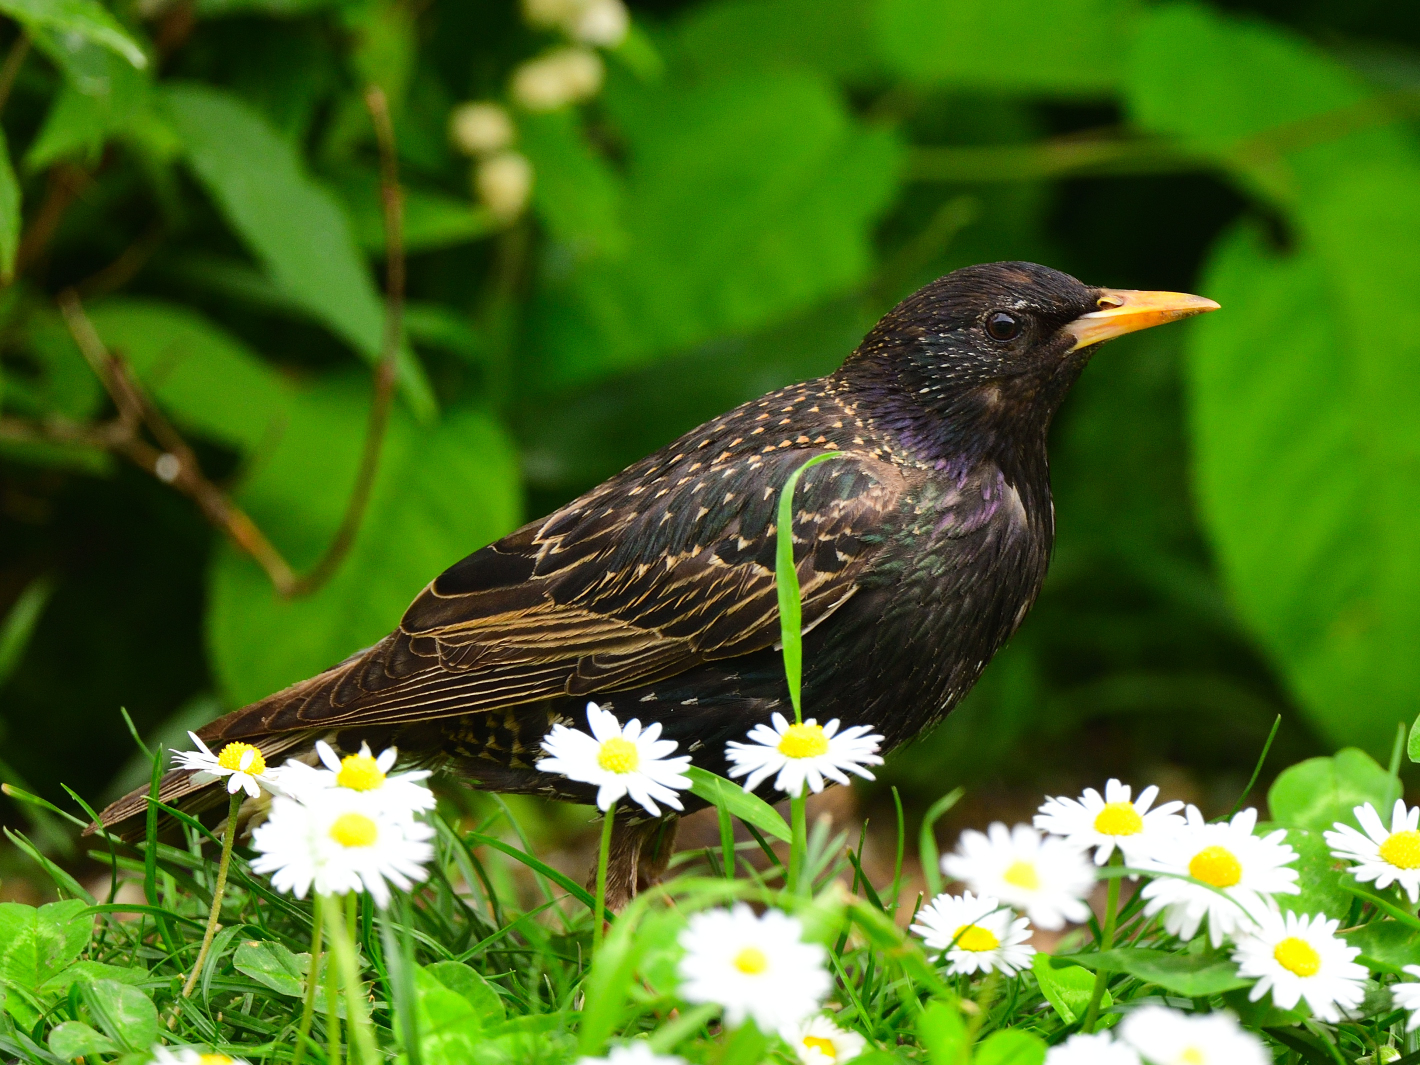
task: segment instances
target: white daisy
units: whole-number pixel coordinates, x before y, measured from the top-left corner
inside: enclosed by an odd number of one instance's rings
[[[822,1014],[815,1014],[797,1025],[781,1030],[781,1036],[794,1050],[802,1065],[834,1065],[858,1057],[866,1047],[866,1040],[858,1033],[841,1028],[832,1020]]]
[[[1374,881],[1377,889],[1385,889],[1396,882],[1405,890],[1412,904],[1420,900],[1420,824],[1420,807],[1408,808],[1402,799],[1397,799],[1392,812],[1391,827],[1387,830],[1376,810],[1369,802],[1354,808],[1354,813],[1365,834],[1341,822],[1335,823],[1333,829],[1325,832],[1324,837],[1334,857],[1355,863],[1349,871],[1361,883]]]
[[[737,1026],[752,1017],[761,1031],[772,1032],[797,1023],[816,1011],[833,985],[825,967],[826,952],[820,945],[803,942],[801,921],[772,908],[759,917],[744,903],[737,903],[733,909],[713,909],[693,915],[678,940],[685,953],[679,964],[681,998],[693,1003],[713,1003],[723,1007],[727,1024]]]
[[[580,1057],[575,1065],[686,1065],[685,1060],[677,1056],[656,1054],[646,1040],[637,1040],[625,1045],[612,1048],[605,1057]]]
[[[1105,865],[1118,844],[1130,865],[1145,857],[1149,848],[1183,824],[1183,819],[1175,812],[1183,808],[1183,802],[1172,801],[1150,810],[1159,788],[1152,785],[1144,789],[1136,800],[1131,801],[1131,788],[1116,779],[1109,779],[1103,796],[1094,788],[1087,788],[1079,799],[1064,797],[1048,798],[1032,821],[1036,828],[1065,838],[1073,845],[1086,849],[1094,848],[1095,865]]]
[[[155,1045],[151,1051],[151,1061],[156,1065],[248,1065],[244,1059],[230,1057],[223,1054],[203,1051],[198,1048],[190,1046],[174,1047]]]
[[[281,792],[300,799],[313,792],[338,787],[361,792],[378,792],[382,803],[402,808],[412,814],[433,809],[437,803],[432,791],[421,782],[433,775],[427,770],[416,770],[392,775],[388,774],[397,759],[397,748],[387,748],[376,758],[366,743],[362,742],[359,753],[339,757],[326,741],[319,740],[314,747],[322,767],[318,768],[296,760],[288,760],[282,770],[279,784]]]
[[[365,889],[382,909],[390,902],[387,882],[405,891],[427,876],[425,865],[433,859],[433,828],[410,817],[405,809],[385,805],[378,792],[364,793],[340,788],[311,793],[305,802],[281,795],[273,800],[269,818],[253,830],[253,848],[260,853],[250,866],[256,873],[271,874],[272,886],[302,899],[313,884],[317,895],[340,895]]]
[[[189,731],[188,736],[200,750],[184,752],[172,750],[176,756],[176,768],[192,771],[192,783],[204,785],[226,777],[226,790],[232,794],[243,788],[250,798],[256,799],[263,788],[269,791],[276,791],[279,770],[269,770],[259,747],[242,742],[229,742],[215,755],[195,733]]]
[[[1133,1010],[1119,1026],[1120,1038],[1135,1049],[1144,1060],[1152,1065],[1270,1065],[1272,1058],[1256,1036],[1244,1030],[1231,1013],[1185,1014],[1162,1006],[1148,1005]]]
[[[977,898],[969,891],[960,896],[939,895],[920,910],[911,931],[922,937],[927,947],[935,952],[946,951],[949,973],[967,974],[997,970],[1008,976],[1030,966],[1035,949],[1027,944],[1031,935],[1030,922],[1024,918],[1019,918],[996,899],[988,896]]]
[[[1140,1059],[1136,1051],[1126,1044],[1115,1041],[1109,1032],[1092,1034],[1075,1034],[1061,1044],[1051,1047],[1046,1056],[1044,1065],[1140,1065]]]
[[[1185,940],[1192,939],[1206,916],[1211,942],[1215,947],[1258,914],[1276,909],[1271,896],[1280,893],[1299,894],[1298,872],[1289,865],[1297,859],[1297,853],[1285,843],[1286,831],[1279,829],[1262,838],[1252,834],[1258,817],[1254,809],[1241,810],[1230,822],[1208,824],[1194,805],[1187,806],[1184,827],[1154,849],[1148,867],[1175,876],[1159,876],[1141,889],[1149,916],[1162,911],[1165,930]],[[1185,874],[1214,887],[1217,891],[1177,878]]]
[[[839,719],[833,719],[821,727],[813,718],[792,725],[781,713],[772,714],[772,725],[759,723],[749,733],[749,743],[729,742],[725,753],[732,764],[728,774],[732,778],[748,775],[743,785],[746,791],[754,791],[763,781],[776,774],[774,788],[795,797],[803,793],[805,782],[816,793],[823,790],[826,778],[845,785],[850,783],[844,769],[870,781],[875,777],[865,766],[883,764],[877,752],[884,738],[863,725],[852,726],[839,732]]]
[[[536,762],[540,770],[598,786],[596,805],[603,811],[627,794],[653,816],[661,816],[657,801],[679,811],[684,808],[675,790],[690,788],[691,781],[684,774],[691,761],[688,756],[668,757],[678,746],[676,741],[659,739],[663,727],[657,721],[643,730],[638,719],[632,718],[623,728],[611,712],[602,710],[596,703],[588,702],[587,714],[591,735],[557,723],[541,743],[548,756]]]
[[[1271,989],[1273,1005],[1285,1010],[1292,1009],[1304,997],[1315,1018],[1333,1023],[1340,1020],[1342,1012],[1351,1010],[1363,999],[1368,970],[1353,960],[1362,952],[1335,934],[1340,922],[1320,914],[1313,916],[1265,911],[1258,915],[1256,927],[1239,933],[1233,955],[1240,976],[1258,978],[1248,997],[1255,1002]]]
[[[1389,987],[1395,1003],[1398,1007],[1409,1011],[1406,1027],[1407,1032],[1420,1027],[1420,982],[1400,982]],[[1416,977],[1420,977],[1420,965],[1406,965],[1402,971]]]
[[[1058,838],[1043,837],[1028,825],[1019,824],[1010,830],[1001,822],[991,824],[986,834],[972,829],[962,832],[956,851],[941,858],[942,870],[950,877],[965,882],[978,896],[996,898],[1025,912],[1031,922],[1044,929],[1056,930],[1066,923],[1087,921],[1090,911],[1084,900],[1095,884],[1094,874],[1079,849]]]

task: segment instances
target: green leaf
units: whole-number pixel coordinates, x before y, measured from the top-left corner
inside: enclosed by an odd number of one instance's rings
[[[1267,794],[1272,819],[1284,825],[1324,832],[1338,822],[1360,828],[1353,812],[1355,808],[1369,802],[1383,819],[1388,819],[1392,806],[1401,793],[1399,782],[1369,756],[1360,750],[1348,747],[1334,756],[1309,759],[1286,769],[1275,780]]]
[[[918,1041],[927,1052],[931,1065],[958,1065],[966,1059],[969,1034],[960,1013],[955,1007],[939,1001],[933,1001],[928,1004],[918,1019],[917,1026]]]
[[[856,126],[831,84],[803,71],[746,75],[652,94],[608,85],[607,101],[625,134],[629,152],[623,219],[627,237],[625,255],[592,258],[568,271],[560,258],[549,266],[531,316],[534,346],[546,360],[548,378],[559,383],[585,380],[639,364],[719,335],[761,328],[860,283],[872,266],[871,227],[895,193],[902,147],[893,132]]]
[[[1285,202],[1295,202],[1361,161],[1415,160],[1416,150],[1402,132],[1375,122],[1327,131],[1325,136],[1284,138],[1270,145],[1266,135],[1353,108],[1375,94],[1345,65],[1302,37],[1274,24],[1230,17],[1199,4],[1162,4],[1141,18],[1129,57],[1125,96],[1131,118],[1142,128],[1179,137],[1189,149],[1219,158],[1258,188]]]
[[[496,230],[496,222],[486,209],[470,201],[401,181],[403,202],[402,235],[405,253],[412,254],[457,246],[481,239]],[[341,172],[334,187],[350,220],[356,241],[361,249],[368,253],[382,255],[386,244],[386,235],[381,184],[378,171],[366,169],[352,169]]]
[[[310,954],[297,955],[281,944],[271,941],[245,941],[239,945],[233,955],[232,964],[235,969],[277,992],[292,998],[301,998],[304,993],[305,977],[309,970]]]
[[[723,0],[689,7],[677,27],[673,43],[679,60],[704,78],[782,67],[807,67],[832,77],[856,77],[873,73],[883,65],[875,47],[874,17],[876,5],[866,0]]]
[[[1118,948],[1105,952],[1064,956],[1055,960],[1069,962],[1092,969],[1113,972],[1124,972],[1175,993],[1189,997],[1210,996],[1232,989],[1250,986],[1254,981],[1238,976],[1236,965],[1228,958],[1204,954],[1175,954],[1159,950],[1136,948]]]
[[[80,984],[84,1001],[104,1032],[112,1039],[129,1050],[146,1053],[158,1040],[159,1028],[156,1007],[144,992],[126,984],[111,980],[99,980]]]
[[[4,686],[20,662],[36,627],[54,589],[53,581],[43,576],[31,581],[17,597],[0,624],[0,687]]]
[[[1251,1000],[1249,991],[1243,988],[1223,993],[1223,999],[1229,1009],[1249,1028],[1256,1030],[1264,1028],[1288,1028],[1305,1020],[1311,1015],[1303,999],[1294,1010],[1282,1010],[1274,1005],[1270,994],[1264,995],[1258,1000]]]
[[[604,158],[591,145],[573,108],[524,116],[520,121],[521,148],[533,164],[536,178],[533,189],[533,206],[554,237],[568,244],[573,254],[582,257],[604,254],[616,256],[625,253],[627,238],[622,220],[623,192],[620,180]]]
[[[44,33],[48,31],[97,44],[122,57],[136,68],[147,66],[147,58],[142,49],[97,0],[0,0],[0,10],[22,24],[32,32]]]
[[[1407,742],[1407,757],[1412,762],[1420,762],[1420,717],[1417,717],[1409,731]]]
[[[127,967],[108,964],[86,959],[82,959],[66,967],[59,973],[44,983],[40,990],[43,995],[53,997],[66,991],[70,985],[82,981],[111,980],[141,987],[150,977],[148,971],[140,967]]]
[[[1287,841],[1300,855],[1294,866],[1299,874],[1297,883],[1301,890],[1299,894],[1279,894],[1274,897],[1282,909],[1302,914],[1325,913],[1328,917],[1344,921],[1350,911],[1352,898],[1343,885],[1351,879],[1343,863],[1333,858],[1321,831],[1288,828]]]
[[[1377,971],[1402,974],[1405,966],[1420,965],[1420,931],[1395,921],[1376,920],[1362,927],[1345,931],[1343,935],[1349,945],[1361,949],[1360,961]]]
[[[1073,1024],[1083,1016],[1088,1006],[1095,980],[1094,973],[1076,964],[1055,965],[1052,956],[1039,952],[1032,958],[1032,969],[1042,992],[1065,1024]],[[1103,1009],[1112,1004],[1112,998],[1107,990],[1101,1004]]]
[[[7,142],[0,129],[0,280],[7,284],[13,280],[15,264],[21,229],[21,190],[13,167]]]
[[[1376,756],[1390,751],[1398,722],[1411,720],[1420,683],[1420,657],[1411,653],[1420,633],[1420,542],[1407,531],[1420,500],[1415,423],[1403,415],[1420,405],[1420,265],[1398,253],[1420,239],[1420,175],[1419,169],[1407,181],[1371,174],[1345,180],[1308,211],[1321,238],[1289,257],[1274,253],[1251,227],[1236,228],[1215,250],[1200,287],[1226,309],[1197,322],[1188,339],[1196,495],[1233,601],[1328,744],[1361,746]],[[1354,328],[1369,311],[1377,283],[1387,294],[1388,328],[1382,332]]]
[[[369,506],[351,552],[332,580],[315,594],[290,600],[279,597],[254,561],[223,543],[210,570],[208,632],[215,671],[234,705],[251,701],[324,669],[386,635],[430,577],[511,528],[518,518],[518,475],[513,448],[500,429],[484,415],[455,411],[435,426],[419,427],[397,409],[391,420]],[[368,382],[328,381],[291,397],[290,418],[280,438],[236,496],[240,502],[298,569],[306,569],[321,555],[342,519],[358,465],[368,405]]]
[[[1054,0],[1046,5],[1033,0],[883,0],[878,15],[878,45],[892,68],[907,78],[920,83],[1008,93],[1046,93],[1059,96],[1099,96],[1112,91],[1122,76],[1122,46],[1131,33],[1135,5],[1127,0]]]
[[[154,300],[111,299],[94,305],[89,313],[97,331],[111,350],[120,351],[151,395],[184,426],[217,441],[251,453],[276,439],[289,415],[292,394],[284,379],[239,341],[190,309]]]
[[[692,783],[691,792],[718,807],[722,807],[735,816],[765,833],[786,842],[790,841],[792,834],[784,819],[765,801],[746,791],[741,785],[696,766],[690,766],[686,772]]]
[[[381,356],[384,308],[352,236],[349,222],[333,196],[309,177],[295,148],[280,137],[263,116],[233,95],[199,85],[168,86],[166,101],[180,133],[189,164],[273,281],[304,309],[372,363]],[[417,417],[427,419],[435,409],[432,393],[421,368],[408,348],[401,351],[399,374],[401,389]]]
[[[424,1065],[463,1065],[479,1059],[478,1050],[484,1039],[484,1027],[473,1005],[462,995],[446,987],[433,974],[422,968],[416,968],[414,975],[418,1015],[419,1049]]]
[[[178,148],[177,134],[161,112],[151,79],[111,53],[78,40],[69,37],[36,38],[36,44],[64,69],[66,80],[24,158],[24,167],[32,173],[62,159],[74,159],[85,165],[96,165],[102,148],[110,138],[119,138],[137,148],[150,164],[173,158]]]
[[[36,908],[18,903],[0,903],[0,981],[27,990],[35,990],[77,960],[87,944],[92,930],[92,919],[74,919],[88,904],[78,899],[69,899]]]
[[[731,1034],[717,1060],[717,1065],[761,1065],[770,1043],[770,1037],[762,1032],[751,1022],[741,1026]]]
[[[63,1060],[70,1060],[89,1055],[106,1055],[118,1053],[120,1049],[111,1039],[81,1021],[72,1020],[60,1023],[50,1031],[47,1042],[51,1052]]]
[[[506,1010],[502,997],[482,975],[468,965],[451,961],[445,961],[426,966],[425,971],[434,977],[445,987],[463,996],[473,1007],[483,1025],[499,1024],[506,1019]]]
[[[1006,1029],[992,1033],[977,1048],[973,1059],[974,1065],[1043,1065],[1048,1048],[1044,1041],[1034,1034],[1018,1029]]]

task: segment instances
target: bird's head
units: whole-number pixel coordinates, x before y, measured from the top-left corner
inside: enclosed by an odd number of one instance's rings
[[[1043,432],[1062,399],[1100,343],[1125,334],[1219,308],[1214,301],[1184,293],[1093,288],[1060,271],[1027,262],[1004,262],[962,268],[935,281],[901,302],[874,327],[843,369],[846,374],[864,374],[897,390],[905,402],[957,423],[960,429],[995,430],[1017,436],[1027,425]]]

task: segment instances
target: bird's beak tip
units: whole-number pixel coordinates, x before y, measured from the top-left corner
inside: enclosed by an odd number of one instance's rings
[[[1205,297],[1179,292],[1107,289],[1100,289],[1096,303],[1099,309],[1085,314],[1067,324],[1062,331],[1075,338],[1071,351],[1098,344],[1122,335],[1180,319],[1220,309],[1219,303]]]

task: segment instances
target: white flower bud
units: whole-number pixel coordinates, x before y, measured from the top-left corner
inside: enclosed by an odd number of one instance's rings
[[[604,76],[603,62],[596,53],[584,48],[566,48],[553,51],[520,65],[513,74],[511,90],[514,98],[519,104],[531,111],[548,111],[592,97],[600,90]]]
[[[629,30],[629,14],[623,0],[588,0],[577,15],[569,22],[569,31],[572,36],[585,44],[613,48],[621,44]]]
[[[543,28],[565,27],[571,24],[587,5],[587,0],[523,0],[522,7],[524,18],[531,25]]]
[[[515,130],[512,120],[507,111],[498,104],[487,102],[473,102],[460,105],[451,112],[449,127],[450,137],[456,148],[465,154],[473,156],[491,154],[507,148],[514,140]]]
[[[510,221],[520,215],[526,207],[531,193],[534,175],[533,168],[526,157],[516,151],[503,151],[479,163],[474,173],[474,185],[479,198],[494,216],[501,221]]]

